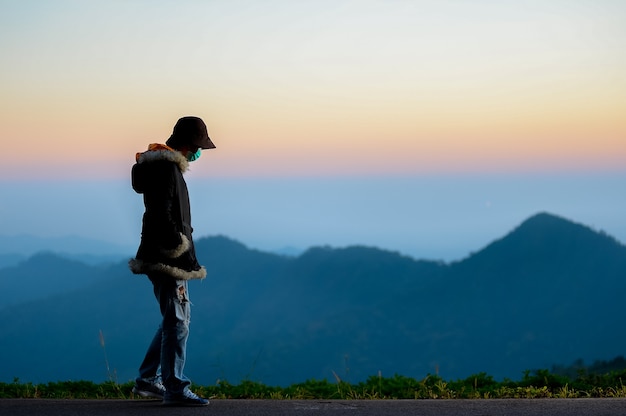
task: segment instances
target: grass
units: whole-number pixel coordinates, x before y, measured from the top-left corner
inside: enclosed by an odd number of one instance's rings
[[[285,387],[269,386],[253,381],[243,381],[235,386],[227,381],[220,381],[214,385],[192,387],[198,394],[215,399],[249,399],[296,400],[333,399],[356,400],[397,399],[466,399],[559,398],[615,397],[626,398],[626,386],[622,383],[626,376],[626,370],[615,371],[602,375],[589,375],[581,373],[575,379],[550,373],[548,370],[526,371],[520,381],[506,380],[499,382],[483,372],[461,380],[447,381],[436,375],[428,375],[420,380],[399,375],[384,377],[380,374],[369,377],[366,381],[355,384],[344,382],[337,377],[334,382],[323,380],[311,380]],[[0,383],[0,398],[103,399],[135,399],[132,393],[133,381],[121,384],[111,380],[99,384],[88,381],[74,381],[52,382],[42,384],[22,383],[16,378],[12,383]]]

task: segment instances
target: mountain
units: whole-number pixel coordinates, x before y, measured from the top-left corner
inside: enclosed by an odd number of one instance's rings
[[[58,254],[63,254],[65,258],[77,259],[88,264],[97,264],[118,261],[121,257],[133,255],[137,247],[128,247],[98,240],[85,238],[77,236],[51,237],[41,237],[25,234],[18,235],[0,235],[0,267],[15,266],[26,257],[31,256],[39,252],[48,252],[53,251]]]
[[[9,254],[0,254],[0,268],[8,267],[10,266],[14,266],[21,262],[25,260],[27,256],[26,256],[22,254],[11,253]]]
[[[11,296],[0,296],[0,308],[16,304],[28,300],[63,293],[75,289],[88,286],[92,282],[99,278],[102,268],[92,267],[78,261],[67,259],[51,252],[40,252],[20,262],[15,266],[0,268],[0,292]]]
[[[622,298],[626,288],[626,247],[607,235],[555,215],[540,213],[523,222],[514,230],[465,259],[450,264],[415,259],[377,248],[357,246],[344,248],[314,247],[296,257],[264,253],[222,236],[197,239],[197,254],[210,273],[206,280],[189,284],[193,306],[187,373],[196,383],[209,384],[221,378],[234,382],[247,378],[281,386],[310,379],[333,379],[334,373],[349,381],[359,381],[380,371],[385,375],[400,374],[419,378],[437,372],[445,378],[464,378],[483,371],[497,378],[519,378],[524,370],[573,362],[577,359],[608,359],[625,353],[626,342],[621,315]],[[67,292],[44,297],[42,293],[30,295],[29,300],[0,309],[0,379],[41,382],[71,379],[103,380],[111,376],[123,382],[132,378],[159,320],[158,307],[152,296],[150,283],[145,277],[131,275],[124,262],[94,267],[57,259],[58,265],[32,258],[17,268],[1,270],[0,282],[14,282],[4,288],[31,291],[36,279],[62,266],[67,279],[89,275],[92,280]],[[106,373],[105,352],[110,366],[114,374]]]

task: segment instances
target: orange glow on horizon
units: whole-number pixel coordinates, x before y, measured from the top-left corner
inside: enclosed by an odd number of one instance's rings
[[[0,46],[8,65],[0,69],[3,93],[0,97],[0,176],[117,176],[149,142],[165,142],[178,116],[197,115],[205,119],[218,149],[206,155],[194,170],[201,175],[285,175],[404,174],[434,172],[626,169],[626,59],[620,39],[626,39],[626,5],[606,0],[559,0],[527,6],[487,2],[453,4],[363,1],[357,6],[342,0],[308,4],[283,1],[264,7],[238,7],[230,4],[185,2],[174,8],[149,9],[151,19],[139,29],[133,16],[141,5],[100,4],[94,9],[61,0],[59,20],[17,4],[7,7],[7,16],[21,16],[3,26],[7,38],[16,40]],[[217,17],[208,28],[201,16]]]

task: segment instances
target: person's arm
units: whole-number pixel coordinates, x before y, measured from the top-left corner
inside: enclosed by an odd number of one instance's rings
[[[150,215],[153,229],[158,245],[166,256],[173,258],[178,257],[188,250],[190,245],[188,240],[182,232],[183,230],[182,220],[178,208],[178,197],[177,180],[176,175],[178,174],[176,165],[170,164],[166,164],[167,168],[157,170],[151,181],[153,185],[150,190],[146,195],[148,199],[147,204],[150,209]]]

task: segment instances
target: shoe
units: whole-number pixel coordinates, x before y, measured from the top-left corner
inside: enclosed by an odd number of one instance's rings
[[[155,378],[156,379],[137,379],[135,385],[132,390],[133,393],[146,398],[151,397],[149,398],[163,399],[166,392],[165,388],[159,379]]]
[[[198,396],[189,389],[185,389],[184,393],[174,394],[166,393],[163,400],[163,404],[167,406],[205,406],[209,404],[209,400]]]

